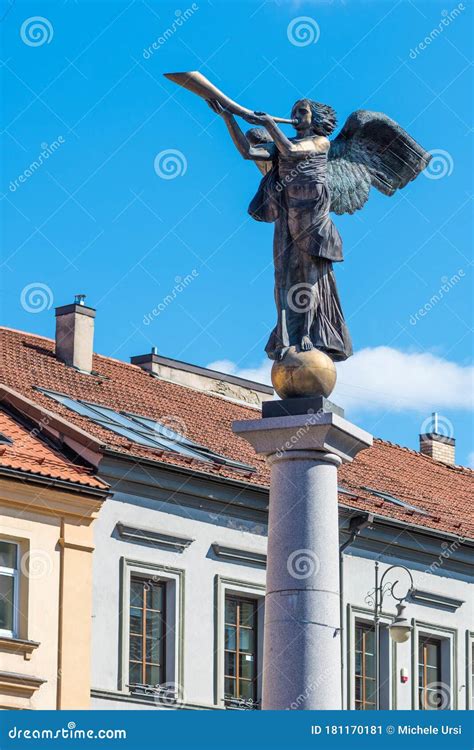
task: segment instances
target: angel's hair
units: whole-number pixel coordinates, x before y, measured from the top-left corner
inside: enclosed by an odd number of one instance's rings
[[[310,99],[305,98],[297,101],[293,106],[291,116],[293,117],[297,106],[301,104],[308,104],[312,113],[312,126],[313,132],[317,135],[328,136],[335,130],[337,122],[337,118],[335,110],[328,105],[323,104]]]

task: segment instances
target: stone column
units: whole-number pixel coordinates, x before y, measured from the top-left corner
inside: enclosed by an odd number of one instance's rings
[[[334,412],[319,412],[235,422],[233,428],[236,433],[250,442],[257,452],[266,455],[271,468],[269,515],[267,582],[265,607],[263,689],[263,710],[297,709],[302,710],[341,709],[341,683],[339,555],[337,470],[344,461],[351,461],[357,453],[372,444],[372,437]]]

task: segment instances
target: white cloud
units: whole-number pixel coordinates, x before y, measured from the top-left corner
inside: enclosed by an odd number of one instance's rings
[[[357,412],[387,409],[394,411],[416,411],[425,412],[444,409],[472,410],[473,404],[474,367],[457,364],[430,353],[405,352],[389,347],[381,346],[359,350],[348,360],[337,365],[338,381],[331,399],[345,408]],[[242,369],[229,359],[211,363],[208,367],[227,373],[264,383],[270,383],[271,362],[264,359],[259,367]]]
[[[473,451],[468,454],[467,465],[470,468],[474,469],[474,451]]]

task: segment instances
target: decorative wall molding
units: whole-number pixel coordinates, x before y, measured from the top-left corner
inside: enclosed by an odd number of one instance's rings
[[[25,660],[29,660],[34,650],[39,647],[40,643],[34,641],[24,640],[16,638],[0,637],[0,652],[4,652],[12,654],[23,655]]]
[[[436,607],[454,612],[465,602],[463,600],[452,598],[441,594],[425,591],[418,589],[413,589],[410,593],[410,599],[420,604],[431,605]]]
[[[220,559],[230,562],[241,562],[256,565],[262,568],[266,567],[267,558],[266,554],[251,550],[231,547],[216,542],[211,544],[211,547],[214,553]]]
[[[125,541],[138,542],[143,544],[150,545],[181,553],[195,540],[190,537],[178,536],[155,530],[137,528],[118,522],[116,527],[119,537]]]
[[[0,694],[25,698],[30,698],[47,680],[24,674],[0,671]]]

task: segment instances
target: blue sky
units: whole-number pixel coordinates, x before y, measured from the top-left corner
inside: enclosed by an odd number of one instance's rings
[[[364,210],[355,216],[335,217],[344,241],[345,262],[335,268],[344,310],[357,354],[340,368],[337,400],[345,405],[347,416],[383,438],[416,448],[418,434],[426,417],[435,409],[442,415],[446,431],[458,437],[458,461],[467,462],[472,452],[472,404],[469,393],[472,371],[472,107],[472,11],[469,2],[261,2],[141,2],[12,2],[1,0],[3,102],[2,107],[2,324],[48,336],[54,333],[54,306],[71,302],[75,293],[87,293],[87,303],[97,308],[96,351],[125,360],[156,345],[162,354],[202,365],[217,362],[226,369],[265,378],[269,369],[262,350],[274,322],[272,267],[272,226],[255,223],[247,214],[247,205],[258,184],[259,171],[235,153],[222,122],[200,99],[164,80],[162,72],[198,69],[243,105],[287,117],[294,100],[306,95],[334,106],[341,124],[352,111],[363,108],[383,111],[399,122],[427,149],[436,153],[432,169],[391,199],[374,192]],[[170,180],[160,176],[161,153],[171,149],[178,152],[177,176]],[[311,34],[295,43],[287,29],[303,16]],[[45,149],[49,155],[37,169],[27,170]],[[163,299],[174,292],[174,301],[163,306]],[[28,19],[42,17],[36,30]],[[192,281],[177,287],[190,274]]]

